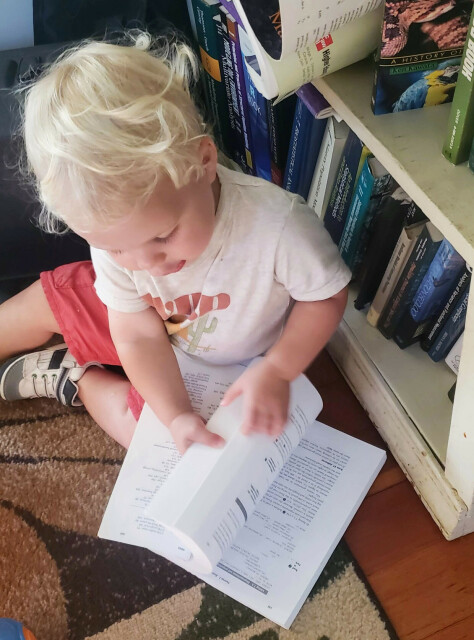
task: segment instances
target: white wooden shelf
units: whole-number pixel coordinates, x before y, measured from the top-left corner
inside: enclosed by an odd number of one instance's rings
[[[474,531],[474,296],[471,296],[466,323],[463,351],[454,407],[446,395],[456,378],[443,363],[433,363],[417,344],[403,351],[366,323],[365,314],[353,308],[353,292],[343,322],[328,346],[330,352],[416,490],[448,540]],[[367,60],[323,78],[315,79],[314,84],[340,115],[466,260],[474,265],[474,176],[466,165],[454,167],[442,155],[441,150],[446,130],[450,105],[374,117],[370,105],[373,77],[373,63]]]

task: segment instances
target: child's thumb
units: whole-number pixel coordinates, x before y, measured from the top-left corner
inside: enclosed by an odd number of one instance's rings
[[[220,406],[227,406],[237,398],[243,392],[240,386],[234,383],[229,388],[225,393],[221,401]]]

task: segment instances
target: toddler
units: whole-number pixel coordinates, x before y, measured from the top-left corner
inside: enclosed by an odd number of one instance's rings
[[[96,422],[123,446],[128,447],[145,400],[170,431],[181,453],[194,441],[220,447],[222,439],[206,430],[204,421],[193,411],[171,345],[197,358],[217,364],[237,363],[264,354],[259,364],[246,370],[225,394],[223,405],[243,394],[244,413],[242,431],[278,435],[286,423],[290,381],[300,374],[323,348],[340,321],[345,307],[350,274],[324,227],[301,198],[263,180],[218,165],[217,150],[192,99],[189,88],[200,72],[192,52],[185,45],[171,44],[166,51],[151,50],[148,34],[141,34],[129,46],[89,41],[62,54],[25,92],[23,130],[28,165],[42,208],[41,223],[49,232],[69,227],[91,246],[91,261],[69,264],[41,274],[40,280],[0,306],[0,362],[8,358],[0,367],[0,396],[5,400],[51,396],[68,406],[84,405]],[[62,334],[65,344],[37,350],[55,334]],[[103,366],[121,365],[127,377]]]

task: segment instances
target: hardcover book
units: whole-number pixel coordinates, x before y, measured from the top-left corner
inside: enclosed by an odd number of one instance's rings
[[[292,383],[288,422],[284,432],[275,439],[262,434],[245,436],[240,433],[242,402],[238,399],[229,406],[217,409],[225,389],[246,369],[243,365],[211,366],[177,352],[182,374],[194,406],[208,421],[207,428],[222,435],[226,441],[225,447],[217,449],[195,444],[180,458],[169,432],[148,407],[144,408],[100,526],[99,537],[144,547],[167,558],[233,598],[286,628],[290,626],[385,460],[385,452],[316,421],[322,402],[318,392],[303,375]]]
[[[471,146],[474,136],[474,82],[473,78],[474,70],[474,8],[473,8],[459,73],[448,123],[448,129],[443,149],[444,156],[455,165],[468,160]]]
[[[458,300],[451,312],[445,324],[430,348],[428,352],[429,357],[435,362],[439,361],[446,358],[451,348],[463,332],[465,325],[468,301],[470,291],[466,290]]]
[[[471,0],[440,0],[436,1],[416,0],[386,0],[382,28],[381,44],[378,51],[372,101],[372,107],[375,114],[381,114],[395,112],[441,104],[452,100],[456,84],[463,49],[466,39],[472,4]]]

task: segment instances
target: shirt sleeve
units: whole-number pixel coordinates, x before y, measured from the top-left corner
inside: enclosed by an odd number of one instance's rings
[[[95,285],[96,292],[100,300],[109,308],[118,311],[128,313],[133,313],[141,311],[148,308],[148,304],[141,298],[137,291],[133,277],[133,272],[120,267],[107,252],[102,250],[91,247],[91,256],[96,276]]]
[[[286,288],[294,300],[301,301],[309,301],[324,300],[336,294],[350,282],[351,273],[340,256],[338,249],[316,214],[301,198],[296,197],[292,200],[291,209],[281,235],[276,253],[275,266],[275,279]]]

